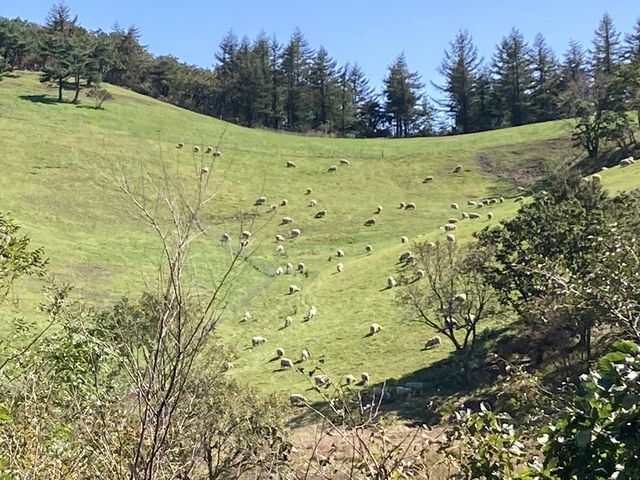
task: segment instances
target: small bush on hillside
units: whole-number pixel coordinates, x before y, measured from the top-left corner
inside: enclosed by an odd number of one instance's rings
[[[111,93],[104,89],[93,86],[87,93],[87,98],[92,99],[94,103],[94,109],[102,109],[105,102],[113,100],[114,97]]]

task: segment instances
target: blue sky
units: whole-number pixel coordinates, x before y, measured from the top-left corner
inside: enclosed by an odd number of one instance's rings
[[[423,0],[382,1],[378,0],[325,0],[319,1],[297,0],[183,0],[179,2],[164,0],[66,0],[67,4],[87,28],[109,30],[116,20],[124,27],[134,24],[140,28],[143,41],[154,54],[171,53],[186,62],[208,67],[214,63],[213,55],[223,35],[232,28],[238,36],[246,35],[252,38],[262,30],[284,42],[297,25],[315,49],[323,44],[339,62],[358,61],[374,86],[379,86],[387,67],[400,52],[404,51],[411,68],[420,72],[424,83],[440,80],[436,71],[445,48],[459,29],[469,29],[482,56],[489,59],[498,41],[516,25],[530,43],[537,32],[541,32],[557,54],[564,52],[570,37],[589,47],[599,19],[605,11],[611,15],[619,31],[630,32],[640,13],[640,3],[636,0],[541,0],[528,2],[513,0],[484,1],[462,0],[455,2]],[[42,22],[54,0],[0,0],[0,15]]]

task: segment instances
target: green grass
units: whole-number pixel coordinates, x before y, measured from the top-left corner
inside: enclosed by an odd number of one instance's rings
[[[366,370],[375,382],[409,374],[448,354],[446,347],[425,352],[419,350],[431,333],[423,325],[404,318],[402,311],[394,303],[394,290],[384,290],[386,278],[395,272],[395,260],[406,247],[399,242],[403,234],[412,240],[445,238],[441,227],[455,212],[448,207],[454,201],[465,211],[467,199],[499,194],[507,198],[506,203],[482,209],[483,219],[461,222],[455,236],[462,242],[475,231],[516,213],[515,188],[507,179],[517,179],[522,157],[531,165],[539,156],[547,167],[567,159],[567,123],[551,122],[464,136],[423,139],[382,139],[360,140],[307,137],[242,128],[196,114],[111,86],[107,87],[116,97],[102,111],[51,102],[54,92],[41,85],[32,73],[0,81],[0,210],[11,212],[37,246],[44,246],[51,259],[50,269],[60,280],[75,284],[77,297],[101,306],[123,295],[134,296],[155,281],[160,247],[150,230],[131,214],[132,206],[103,175],[124,166],[134,181],[142,170],[153,170],[160,157],[169,163],[177,176],[187,183],[196,182],[197,166],[206,158],[191,153],[191,144],[216,145],[221,137],[222,155],[211,170],[213,198],[204,215],[210,226],[208,239],[198,244],[191,261],[199,286],[206,288],[214,283],[229,262],[230,250],[217,241],[223,232],[238,236],[241,216],[255,213],[255,252],[236,277],[231,307],[217,331],[225,343],[236,348],[238,355],[232,375],[265,391],[289,392],[303,388],[303,379],[290,372],[274,372],[277,362],[269,362],[279,345],[294,359],[307,347],[315,358],[324,358],[326,370],[335,375]],[[640,185],[636,166],[604,172],[602,181],[613,189]],[[273,236],[295,227],[302,229],[301,238],[285,242],[286,255],[275,254]],[[290,203],[274,216],[252,203],[260,194],[268,197],[267,205],[287,198]],[[305,262],[309,275],[274,275],[274,270],[287,262]],[[346,252],[344,273],[335,274],[336,259],[328,260],[338,247]],[[352,164],[333,173],[326,170],[340,158],[348,158]],[[265,335],[267,344],[254,349],[248,348],[252,335]],[[301,320],[310,305],[318,307],[318,318],[306,323]],[[370,323],[375,321],[385,328],[380,334],[365,338]],[[417,211],[398,210],[400,201],[415,201]],[[277,226],[284,215],[295,218],[292,227]],[[286,295],[289,283],[302,287],[299,294]],[[286,315],[294,316],[294,326],[281,330]],[[374,227],[363,227],[364,220],[376,216],[378,221]],[[320,208],[328,210],[325,220],[312,218]],[[457,163],[465,167],[459,176],[450,172]],[[319,200],[318,208],[306,207],[310,197]],[[251,311],[252,321],[240,322],[243,312]],[[426,174],[436,177],[431,185],[421,183]],[[27,290],[26,300],[36,300],[37,291]],[[298,163],[295,169],[283,168],[288,159]],[[377,205],[385,206],[381,215],[371,215]],[[182,151],[174,147],[179,140],[188,144]],[[366,255],[364,245],[373,244],[374,252]],[[496,215],[490,223],[485,215],[489,209]],[[312,195],[304,195],[307,187],[314,189]]]

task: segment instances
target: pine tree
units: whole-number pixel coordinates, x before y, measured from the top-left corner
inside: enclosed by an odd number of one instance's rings
[[[609,14],[605,13],[601,19],[598,27],[595,32],[595,37],[593,41],[592,60],[592,70],[606,75],[613,75],[616,71],[620,63],[621,55],[620,35],[614,27],[613,20]]]
[[[577,81],[587,74],[586,59],[584,50],[580,43],[572,39],[571,38],[567,51],[565,52],[564,59],[561,69],[561,89],[565,90],[570,83]]]
[[[498,126],[498,116],[497,118],[498,105],[497,98],[494,89],[494,83],[490,69],[488,66],[479,71],[477,76],[474,87],[475,94],[473,98],[472,109],[472,122],[475,130],[484,131],[494,128]]]
[[[455,133],[466,133],[473,130],[472,117],[472,105],[474,101],[474,86],[481,61],[476,48],[469,33],[465,30],[459,32],[444,53],[444,57],[438,71],[445,79],[443,85],[435,85],[445,96],[445,100],[439,103],[453,120]]]
[[[326,49],[321,46],[318,50],[311,64],[308,79],[311,96],[311,128],[316,129],[320,128],[330,132],[332,129],[332,125],[337,116],[338,102],[338,87],[336,79],[336,62],[329,55]]]
[[[58,103],[63,101],[62,93],[65,81],[72,73],[70,68],[74,62],[78,53],[75,49],[77,45],[72,38],[77,27],[77,17],[72,18],[69,8],[62,2],[55,4],[49,12],[44,29],[44,36],[41,51],[46,60],[41,77],[41,82],[55,81],[58,86]]]
[[[351,128],[357,135],[364,136],[371,136],[375,135],[379,118],[372,117],[379,117],[377,109],[379,105],[375,98],[374,91],[364,73],[358,64],[354,63],[349,70],[348,79],[352,96],[352,108],[355,117],[354,122]],[[372,123],[376,123],[376,128],[371,127]]]
[[[417,72],[411,72],[408,67],[404,54],[400,54],[396,59],[388,68],[388,74],[384,81],[385,110],[391,119],[394,127],[394,136],[403,137],[409,136],[415,123],[417,111],[417,106],[421,99],[419,91],[423,86]]]
[[[530,89],[532,84],[530,55],[528,47],[518,29],[513,28],[509,35],[503,38],[493,58],[493,72],[495,79],[495,92],[500,99],[499,112],[502,124],[512,126],[522,125],[529,120]]]
[[[531,50],[531,60],[532,84],[530,113],[533,121],[544,121],[553,120],[559,118],[559,109],[560,105],[559,90],[559,64],[552,50],[549,48],[541,34],[537,34],[534,40]]]
[[[633,32],[625,36],[625,40],[623,54],[626,61],[624,68],[624,76],[627,89],[629,109],[635,110],[637,119],[638,126],[640,127],[640,16],[635,23]]]
[[[309,92],[308,83],[310,60],[312,53],[305,38],[299,29],[296,29],[287,44],[282,51],[280,64],[284,83],[284,110],[286,118],[286,127],[290,130],[302,130],[308,126],[309,112]]]

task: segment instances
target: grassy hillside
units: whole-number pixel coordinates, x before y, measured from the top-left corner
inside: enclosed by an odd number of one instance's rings
[[[134,215],[130,204],[104,176],[124,167],[133,181],[144,171],[153,170],[162,157],[185,183],[195,182],[201,162],[211,162],[210,157],[192,153],[191,145],[219,145],[223,155],[214,162],[210,175],[215,199],[207,205],[208,238],[198,244],[192,260],[197,281],[204,288],[213,284],[229,260],[231,248],[235,248],[242,218],[254,220],[254,252],[235,280],[233,304],[219,329],[220,337],[239,353],[232,374],[265,390],[289,392],[303,388],[304,380],[292,372],[274,372],[277,362],[270,362],[276,347],[283,347],[291,358],[297,358],[302,348],[308,348],[314,357],[324,357],[326,370],[335,375],[366,370],[375,382],[408,374],[447,354],[446,347],[425,352],[419,350],[431,333],[423,325],[407,320],[393,302],[394,290],[384,290],[386,277],[394,273],[397,256],[408,247],[399,242],[403,234],[412,240],[444,238],[443,224],[456,212],[448,206],[454,201],[466,210],[466,200],[503,195],[506,203],[481,209],[482,219],[461,221],[455,235],[462,241],[478,229],[512,215],[519,206],[513,200],[517,189],[508,179],[524,181],[534,175],[523,171],[558,165],[571,157],[566,123],[553,122],[456,137],[396,140],[392,139],[353,140],[306,137],[246,129],[176,108],[116,87],[107,87],[116,97],[103,111],[52,102],[54,92],[39,84],[37,76],[23,73],[0,81],[0,211],[10,211],[37,245],[43,245],[51,258],[50,268],[60,279],[76,285],[76,295],[100,305],[124,295],[134,296],[148,284],[154,284],[160,244]],[[614,189],[640,184],[637,168],[605,171],[603,181]],[[290,228],[301,228],[301,237],[286,241],[284,255],[275,252],[274,234],[287,234]],[[277,266],[304,261],[308,274],[274,275]],[[268,196],[267,205],[289,201],[274,214],[252,204],[259,195]],[[254,334],[267,337],[267,344],[251,350],[249,341]],[[378,336],[365,337],[370,323],[375,321],[385,328]],[[311,304],[318,308],[318,318],[306,323],[301,320]],[[341,158],[349,159],[351,166],[339,166],[334,174],[326,170]],[[226,246],[217,241],[224,232],[231,233],[235,245]],[[400,201],[417,203],[415,212],[398,209]],[[295,219],[292,226],[278,226],[283,215]],[[300,294],[286,295],[289,284],[301,286]],[[291,328],[282,329],[286,315],[295,317]],[[362,222],[376,216],[376,226],[366,228]],[[328,212],[325,219],[313,218],[320,208]],[[332,258],[338,248],[346,252],[344,259]],[[241,322],[243,312],[251,311],[252,321]],[[464,167],[460,175],[450,173],[457,163]],[[426,174],[435,176],[432,184],[421,183]],[[335,265],[342,260],[345,271],[337,275]],[[306,206],[311,197],[319,201],[316,208]],[[385,208],[379,216],[372,214],[378,204]],[[284,168],[287,160],[295,161],[297,168]],[[490,223],[485,214],[490,209],[495,215]],[[365,253],[365,244],[373,245],[373,253]],[[183,150],[176,149],[176,142],[186,142]]]

